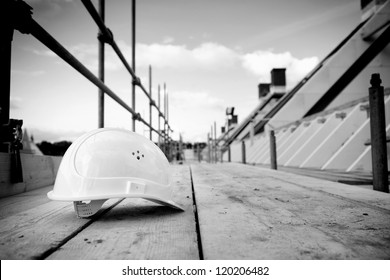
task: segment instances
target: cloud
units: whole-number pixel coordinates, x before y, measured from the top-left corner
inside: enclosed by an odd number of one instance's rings
[[[205,128],[209,127],[211,121],[218,119],[224,114],[225,106],[224,100],[220,99],[205,91],[171,91],[169,97],[170,120],[172,120],[172,125],[177,133],[186,131],[185,138],[191,141],[204,141],[206,140],[199,136],[204,136]]]
[[[174,38],[170,36],[165,36],[163,39],[163,44],[169,44],[174,42]]]
[[[265,82],[270,80],[270,71],[274,68],[287,68],[287,81],[289,85],[295,84],[307,74],[318,62],[318,57],[311,57],[299,59],[293,56],[290,52],[278,53],[269,50],[267,51],[260,50],[250,53],[244,53],[238,49],[232,49],[217,43],[208,42],[200,45],[192,49],[190,49],[184,45],[163,44],[137,44],[137,64],[141,67],[146,67],[152,65],[157,68],[170,68],[182,70],[195,70],[218,71],[222,69],[235,69],[235,71],[246,70],[250,73],[257,76],[259,80]],[[130,53],[131,49],[124,44],[125,53]],[[111,68],[114,69],[114,64]]]
[[[185,105],[190,103],[191,110],[198,111],[201,107],[202,111],[207,110],[213,111],[217,109],[218,110],[224,110],[223,100],[214,96],[207,92],[203,91],[196,92],[186,91],[174,91],[169,94],[171,105],[175,105],[179,108],[184,108],[183,111],[187,111]]]
[[[146,44],[138,43],[136,52],[137,62],[137,67],[147,67],[151,65],[155,68],[160,68],[171,69],[183,71],[219,71],[223,69],[234,69],[234,71],[246,70],[251,74],[257,76],[259,81],[264,82],[270,82],[270,71],[274,68],[286,68],[287,82],[289,86],[293,86],[309,72],[318,62],[318,57],[309,57],[300,59],[293,56],[290,52],[278,53],[271,50],[259,50],[249,53],[245,53],[240,49],[232,49],[217,43],[209,42],[205,42],[194,48],[189,48],[185,45],[165,44]],[[93,71],[97,71],[97,47],[93,44],[79,44],[68,49],[71,53]],[[107,71],[115,71],[119,69],[123,69],[122,63],[113,51],[107,46],[105,65]],[[123,41],[119,41],[118,44],[125,57],[129,59],[131,56],[131,47]],[[34,54],[48,56],[54,56],[51,51],[33,50]]]
[[[256,52],[249,53],[242,56],[242,63],[243,67],[251,73],[258,76],[260,81],[265,82],[270,82],[270,71],[274,68],[286,68],[286,76],[288,85],[292,86],[306,75],[309,71],[313,69],[318,62],[318,57],[312,57],[300,59],[296,58],[289,52],[279,53],[275,53],[271,51],[254,51]]]
[[[150,64],[157,68],[168,68],[184,70],[193,69],[205,69],[218,71],[219,67],[231,67],[239,62],[239,54],[233,50],[219,44],[208,42],[210,43],[204,43],[195,48],[191,49],[184,45],[162,44],[137,44],[136,55],[137,67],[148,67]],[[97,47],[93,44],[80,44],[70,47],[69,51],[78,59],[83,62],[86,66],[92,70],[97,70]],[[123,68],[122,63],[113,51],[107,45],[105,64],[106,70],[117,70]],[[131,47],[127,44],[120,41],[118,44],[121,51],[130,63],[131,53]],[[39,50],[35,49],[31,51],[37,55],[51,57],[55,57],[55,54],[49,50]]]
[[[251,52],[246,52],[242,49],[232,48],[213,42],[208,42],[192,47],[172,43],[166,44],[157,43],[151,44],[137,44],[137,69],[145,70],[150,64],[154,68],[172,72],[180,82],[175,88],[169,89],[169,102],[170,106],[169,119],[175,133],[185,132],[185,139],[192,141],[204,141],[207,129],[213,121],[221,120],[225,113],[225,108],[235,102],[237,109],[243,112],[252,109],[253,104],[248,101],[248,95],[238,97],[237,91],[241,90],[241,85],[246,86],[246,80],[256,89],[256,80],[263,82],[270,82],[270,71],[274,68],[286,68],[288,87],[292,86],[311,70],[318,62],[317,57],[298,58],[293,56],[290,52],[278,53],[272,50],[259,50]],[[84,43],[69,47],[69,51],[92,71],[97,70],[97,45]],[[81,132],[57,131],[51,134],[47,131],[37,131],[34,135],[36,139],[53,141],[64,140],[71,140],[75,134],[80,135],[84,126],[78,123],[77,129]],[[106,69],[112,76],[117,78],[124,69],[122,63],[111,48],[107,44],[105,56]],[[130,64],[131,52],[131,46],[119,40],[118,45]],[[29,50],[45,59],[56,59],[50,50]],[[126,119],[120,116],[116,118],[116,112],[121,110],[114,109],[114,113],[110,112],[106,122],[112,122],[115,126],[119,125],[117,120]],[[137,111],[147,117],[148,108],[137,105]],[[125,89],[118,96],[128,96],[129,85],[125,85]],[[122,88],[122,82],[115,81],[113,88]],[[201,80],[206,77],[207,81],[203,85]],[[158,91],[154,88],[154,98]],[[147,81],[146,77],[143,81]]]
[[[195,48],[191,49],[184,45],[179,45],[167,44],[163,45],[159,44],[150,44],[152,45],[140,44],[137,45],[137,63],[141,66],[153,65],[153,67],[162,68],[166,67],[184,70],[193,69],[205,69],[212,70],[218,67],[226,67],[233,66],[238,60],[237,53],[227,47],[214,43],[208,42],[210,43],[204,43]]]

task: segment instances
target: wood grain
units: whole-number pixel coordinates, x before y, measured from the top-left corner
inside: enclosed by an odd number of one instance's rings
[[[44,188],[0,199],[0,259],[200,259],[200,248],[205,259],[390,259],[390,194],[289,173],[240,164],[204,164],[184,165],[174,165],[174,201],[182,205],[186,211],[181,212],[140,199],[110,200],[103,205],[103,209],[94,219],[77,219],[71,203],[50,201],[45,195],[52,187]],[[193,209],[197,209],[202,248],[198,239],[196,221]],[[195,190],[197,208],[193,207],[191,181]]]
[[[28,210],[46,203],[49,202],[46,194],[53,189],[53,185],[45,187],[15,195],[4,198],[0,198],[0,220],[9,216],[11,216],[21,212],[28,211]]]
[[[174,171],[174,200],[185,208],[185,212],[162,206],[140,199],[126,199],[106,215],[81,232],[48,258],[51,259],[199,259],[192,202],[191,184],[189,166],[177,165],[172,167]]]
[[[237,164],[213,164],[191,165],[201,231],[204,259],[386,259],[390,258],[390,224],[390,196],[370,190],[267,169]]]
[[[92,219],[79,219],[74,212],[72,203],[64,202],[51,201],[47,198],[46,193],[47,188],[38,190],[31,198],[24,201],[26,198],[25,193],[8,198],[4,198],[7,202],[0,209],[0,225],[0,259],[41,259],[51,251],[54,250],[70,237],[87,226],[104,213],[104,211],[117,202],[117,200],[110,200],[105,203],[101,211]]]

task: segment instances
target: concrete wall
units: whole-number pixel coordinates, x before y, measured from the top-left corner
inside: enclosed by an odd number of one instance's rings
[[[4,197],[24,192],[54,184],[56,176],[62,157],[46,156],[20,153],[23,173],[23,182],[19,183],[11,183],[11,155],[7,153],[0,153],[0,197]]]
[[[383,22],[390,20],[390,1],[387,1],[381,11],[367,22],[363,28],[359,31],[335,54],[327,61],[323,65],[318,71],[291,99],[270,121],[269,124],[274,127],[289,123],[293,120],[300,120],[308,111],[356,60],[372,43],[374,39],[367,39],[366,41],[362,39],[362,32],[366,29],[375,24],[376,19],[381,17]],[[390,70],[390,46],[388,45],[342,92],[328,107],[327,109],[336,107],[347,102],[366,96],[368,87],[370,86],[369,81],[372,73],[380,73],[383,81],[382,85],[385,87],[390,87]]]

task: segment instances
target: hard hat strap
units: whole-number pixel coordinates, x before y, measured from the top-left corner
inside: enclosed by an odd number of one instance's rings
[[[78,217],[80,218],[84,218],[89,217],[95,214],[96,214],[103,204],[107,199],[104,199],[100,200],[92,200],[88,203],[86,203],[82,201],[75,201],[73,202],[75,211]]]

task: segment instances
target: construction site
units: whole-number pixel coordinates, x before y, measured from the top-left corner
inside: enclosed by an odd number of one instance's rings
[[[389,182],[390,148],[389,144],[390,120],[390,0],[361,0],[361,22],[292,88],[286,88],[286,68],[273,68],[269,74],[271,83],[258,83],[258,103],[244,115],[236,115],[234,103],[220,116],[224,126],[218,128],[215,122],[204,128],[208,138],[201,142],[189,143],[180,138],[174,139],[165,86],[158,88],[158,95],[152,96],[151,68],[149,72],[149,89],[137,75],[134,63],[130,65],[104,21],[104,1],[100,0],[98,8],[88,0],[80,1],[99,29],[99,76],[94,74],[34,20],[34,9],[21,0],[5,0],[3,11],[13,17],[2,17],[1,22],[5,31],[1,44],[1,74],[2,88],[0,108],[0,254],[1,260],[108,260],[390,260],[390,205]],[[10,119],[12,36],[15,31],[34,37],[99,89],[99,124],[97,130],[71,143],[62,143],[59,154],[43,152],[44,144],[37,145],[23,126],[23,119]],[[146,99],[148,114],[141,114],[135,110],[135,103],[127,104],[104,81],[104,45],[113,49],[132,79],[133,96],[136,87]],[[133,132],[104,128],[104,96],[112,99],[126,111],[133,126]],[[94,187],[101,189],[111,178],[114,182],[107,196],[91,191]],[[140,139],[135,128],[136,121],[148,128],[149,136]],[[74,164],[78,179],[69,179]],[[73,182],[86,184],[86,188],[71,186]],[[103,152],[105,140],[110,145],[108,152]],[[133,25],[135,29],[135,4],[133,0]],[[95,209],[94,200],[102,203]],[[46,143],[46,151],[54,148]],[[91,174],[99,174],[94,182]]]

